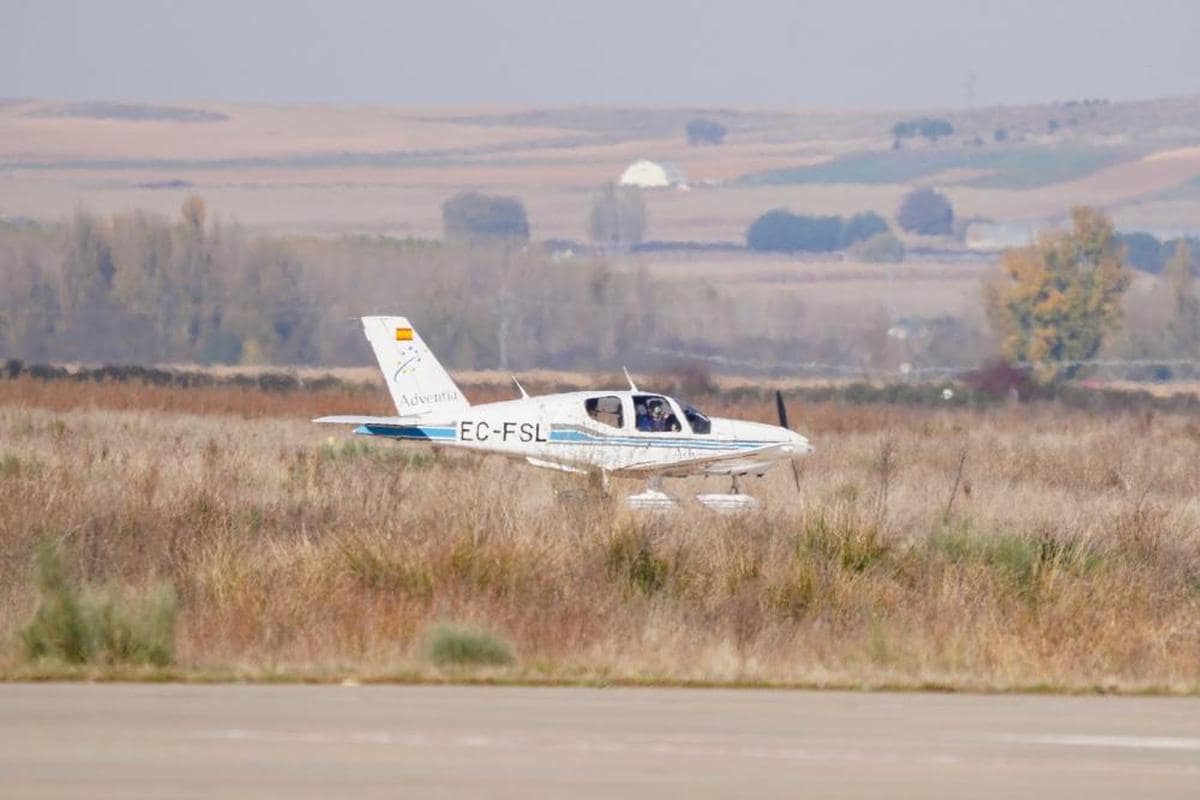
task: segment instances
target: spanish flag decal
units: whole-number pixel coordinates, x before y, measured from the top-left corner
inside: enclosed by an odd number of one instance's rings
[[[414,333],[412,328],[404,327],[395,329],[395,337],[396,341],[411,341],[414,337]]]

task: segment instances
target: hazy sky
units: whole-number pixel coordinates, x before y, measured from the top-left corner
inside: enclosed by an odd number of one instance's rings
[[[477,0],[303,2],[299,0],[94,0],[0,0],[0,96],[178,101],[207,99],[281,103],[302,102],[445,105],[468,104],[674,104],[841,107],[967,105],[969,74],[973,73],[976,105],[1093,97],[1132,98],[1200,93],[1200,0],[794,0],[742,0],[738,2]]]

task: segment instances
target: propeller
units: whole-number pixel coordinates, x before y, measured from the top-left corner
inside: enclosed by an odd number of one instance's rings
[[[788,420],[787,410],[781,390],[777,389],[775,393],[776,407],[779,420],[779,426],[789,430],[791,430]],[[794,457],[790,460],[795,484],[798,493],[801,493],[801,469],[797,459]]]

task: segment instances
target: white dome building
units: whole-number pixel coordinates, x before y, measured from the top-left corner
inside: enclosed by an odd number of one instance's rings
[[[619,180],[620,186],[629,186],[641,188],[656,188],[687,187],[683,174],[673,164],[656,162],[648,160],[639,160],[627,167],[622,174]]]

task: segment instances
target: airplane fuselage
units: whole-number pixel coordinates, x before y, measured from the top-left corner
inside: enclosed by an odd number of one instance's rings
[[[531,397],[519,386],[521,399],[472,406],[405,316],[369,316],[361,318],[364,333],[374,352],[398,416],[323,416],[315,422],[354,425],[356,434],[501,455],[537,466],[567,471],[647,477],[648,491],[625,498],[630,508],[661,509],[673,507],[676,501],[661,490],[661,478],[708,474],[733,476],[730,494],[697,494],[696,499],[709,508],[734,511],[757,507],[757,501],[740,493],[737,476],[763,473],[779,462],[790,462],[799,487],[799,470],[794,459],[814,451],[805,437],[790,430],[781,393],[775,392],[780,426],[709,416],[666,395],[639,390],[630,377],[628,390],[572,392]]]
[[[781,427],[739,420],[707,417],[665,395],[627,391],[574,392],[471,406],[451,419],[416,423],[368,422],[357,427],[355,433],[399,440],[424,441],[437,445],[524,459],[535,465],[574,471],[600,470],[614,475],[655,473],[669,475],[762,473],[774,463],[812,451],[805,437]],[[645,410],[646,402],[664,404],[663,421],[653,422]]]

